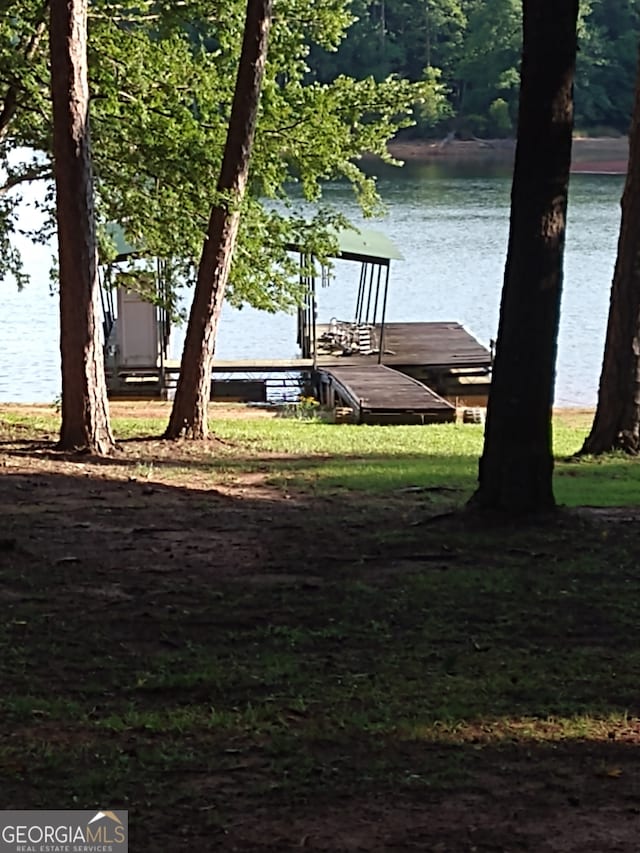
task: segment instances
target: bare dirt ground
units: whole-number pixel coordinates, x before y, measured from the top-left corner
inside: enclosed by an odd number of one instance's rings
[[[325,594],[339,603],[342,583],[360,580],[391,592],[404,574],[432,570],[455,571],[456,528],[447,530],[450,558],[442,550],[442,528],[422,525],[418,545],[415,536],[429,513],[421,496],[310,495],[272,487],[261,470],[232,474],[215,485],[202,472],[203,459],[214,449],[181,442],[127,441],[112,461],[59,455],[44,434],[38,440],[15,429],[0,444],[0,594],[8,659],[23,655],[22,663],[3,673],[3,695],[46,695],[90,709],[84,722],[60,723],[52,710],[2,710],[0,762],[4,808],[79,807],[87,798],[125,800],[138,851],[332,851],[483,853],[636,853],[640,848],[640,779],[636,754],[640,725],[632,716],[624,728],[613,724],[602,742],[574,739],[535,743],[514,736],[495,744],[481,731],[466,741],[450,745],[395,740],[371,731],[343,741],[316,736],[311,745],[301,740],[296,760],[311,767],[303,785],[282,787],[282,767],[274,763],[268,732],[247,745],[240,736],[219,742],[212,734],[195,744],[189,732],[157,735],[130,727],[96,737],[88,721],[106,718],[137,695],[128,673],[144,670],[155,658],[223,636],[283,621],[281,595],[292,592],[307,602]],[[592,637],[602,629],[595,613],[585,613],[579,630]],[[638,519],[628,517],[615,533],[637,542]],[[452,772],[463,767],[462,781],[433,785],[429,777]],[[164,770],[152,776],[150,749],[163,749]],[[197,683],[189,688],[189,701],[214,702]],[[137,416],[156,416],[167,404],[151,403],[137,409]],[[339,647],[312,656],[316,666],[328,666]],[[177,696],[157,688],[151,699],[160,708]],[[291,710],[289,724],[303,728],[307,712]],[[242,417],[272,417],[274,412],[245,408]],[[248,596],[237,608],[220,606],[221,599]],[[92,772],[93,787],[78,788],[78,776]],[[553,547],[574,547],[568,531]],[[489,560],[500,560],[504,537]],[[401,537],[380,541],[380,529]],[[114,414],[123,416],[127,404],[115,404]],[[592,520],[580,535],[592,536]],[[549,632],[559,616],[549,615]],[[260,684],[251,687],[259,703]]]

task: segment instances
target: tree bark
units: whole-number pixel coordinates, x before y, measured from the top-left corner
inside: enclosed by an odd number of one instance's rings
[[[563,257],[573,118],[573,80],[575,64],[578,0],[524,0],[522,72],[517,145],[512,189],[510,229],[495,360],[488,408],[484,447],[479,467],[479,485],[471,504],[513,515],[553,509],[551,423],[560,303],[563,274]]]
[[[632,121],[629,136],[629,158],[627,174],[622,200],[622,214],[617,256],[612,285],[602,370],[600,380],[597,408],[591,430],[580,452],[584,454],[598,454],[618,449],[634,454],[640,453],[640,66],[639,62]]]
[[[212,207],[208,229],[199,265],[195,291],[188,324],[175,398],[165,438],[184,436],[203,440],[208,436],[207,408],[210,395],[212,362],[219,319],[237,237],[240,215],[240,205],[245,192],[267,54],[268,39],[272,13],[272,0],[248,0],[243,43],[220,175],[217,188],[219,196],[227,200],[219,201]]]
[[[100,317],[98,271],[88,113],[89,107],[86,50],[87,22],[87,0],[52,0],[50,14],[51,81],[53,106],[53,143],[55,170],[60,289],[60,340],[62,375],[62,419],[59,446],[63,449],[83,450],[99,454],[108,454],[115,447],[109,421]]]

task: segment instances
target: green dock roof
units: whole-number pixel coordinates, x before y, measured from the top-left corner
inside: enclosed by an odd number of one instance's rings
[[[391,260],[404,260],[403,255],[397,247],[384,233],[371,229],[359,228],[358,230],[348,229],[340,229],[336,235],[339,247],[338,257],[342,259],[388,265]],[[121,226],[116,223],[109,223],[106,229],[114,244],[117,256],[116,260],[122,260],[135,254],[139,254],[140,250],[129,243]],[[291,249],[297,248],[291,245]]]
[[[402,254],[395,244],[383,233],[375,230],[361,228],[357,230],[345,229],[338,232],[337,237],[340,250],[340,259],[382,263],[392,260],[400,260],[404,259]]]

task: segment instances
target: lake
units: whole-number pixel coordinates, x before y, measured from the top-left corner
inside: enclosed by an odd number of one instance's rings
[[[387,319],[391,321],[459,321],[486,346],[496,336],[500,295],[508,235],[510,178],[502,168],[480,164],[412,163],[401,169],[385,170],[377,183],[388,212],[383,219],[365,222],[367,226],[383,231],[398,245],[406,260],[392,263]],[[611,281],[615,259],[623,179],[620,175],[572,175],[565,262],[565,281],[557,365],[556,406],[592,406],[596,401]],[[24,257],[33,282],[21,293],[9,282],[0,285],[0,401],[31,402],[54,401],[60,390],[57,303],[49,292],[50,247],[28,247]],[[217,347],[218,358],[285,358],[296,355],[296,321],[291,315],[270,315],[247,308],[240,311],[224,308]],[[357,284],[356,264],[336,263],[336,281],[319,295],[319,319],[349,319],[353,314]],[[358,223],[364,223],[347,187],[337,183],[327,186],[325,199]],[[181,355],[182,330],[174,336],[174,357]]]

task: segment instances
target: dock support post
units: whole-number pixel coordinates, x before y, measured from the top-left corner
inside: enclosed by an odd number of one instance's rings
[[[373,288],[374,266],[372,263],[370,267],[369,283],[367,297],[367,302],[365,319],[365,323],[369,324],[370,320],[370,311],[372,292]]]
[[[381,324],[378,360],[378,364],[381,364],[384,351],[384,342],[385,322],[387,301],[390,269],[390,265],[387,263],[382,309]]]
[[[367,264],[365,262],[361,264],[360,272],[359,285],[356,303],[356,307],[354,321],[357,325],[361,322],[362,314],[362,309],[364,302],[364,293],[366,278]]]

